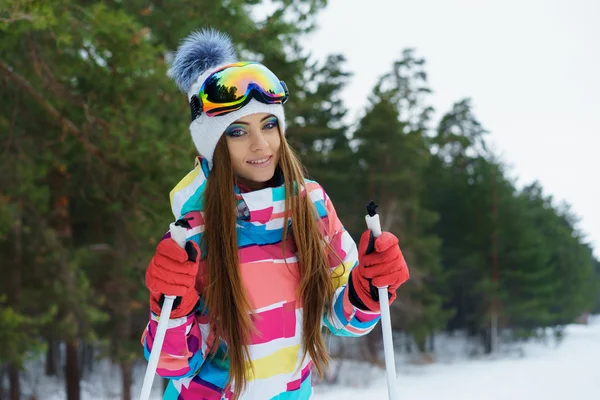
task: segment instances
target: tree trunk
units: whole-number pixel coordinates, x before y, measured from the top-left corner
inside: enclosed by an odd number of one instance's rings
[[[421,353],[425,353],[426,351],[427,336],[424,335],[419,333],[419,334],[414,335],[414,339],[416,344],[417,350],[417,351]]]
[[[496,169],[494,166],[492,178],[492,222],[493,226],[492,231],[492,282],[496,285],[491,303],[490,324],[490,353],[497,351],[498,343],[498,330],[499,308],[497,290],[498,290],[499,272],[498,245],[498,200],[496,190],[497,181],[496,174]]]
[[[124,361],[120,363],[122,375],[122,391],[121,400],[132,400],[131,393],[131,389],[133,381],[132,366],[131,361]]]
[[[20,400],[20,374],[19,367],[14,363],[10,363],[8,366],[9,389],[10,395],[10,400]]]
[[[45,367],[45,376],[56,376],[58,371],[58,363],[60,351],[59,350],[59,345],[57,341],[52,334],[47,338],[47,347]]]
[[[4,379],[6,367],[6,365],[2,364],[0,364],[0,399],[5,399],[6,397],[5,391],[4,388]]]
[[[84,379],[91,374],[93,369],[94,355],[94,346],[85,341],[81,343],[80,350],[80,363],[79,361],[80,378]]]
[[[413,349],[412,340],[411,341],[409,336],[409,341],[408,339],[405,343],[405,350],[407,354],[411,354],[413,353]]]
[[[17,212],[14,224],[14,257],[13,268],[10,269],[10,273],[8,279],[9,284],[7,291],[9,304],[18,312],[20,309],[20,295],[22,263],[23,246],[22,245],[22,214],[21,216],[22,204],[19,200],[17,208]],[[19,366],[14,362],[10,362],[8,365],[9,391],[11,400],[20,400],[20,373]]]
[[[491,354],[493,349],[492,348],[492,344],[491,329],[490,329],[485,328],[480,330],[480,335],[484,349],[485,354]]]
[[[66,363],[65,372],[66,382],[67,400],[80,400],[80,376],[78,359],[79,341],[71,339],[66,342]]]
[[[374,364],[378,364],[380,360],[379,359],[379,353],[382,335],[381,324],[382,323],[378,323],[373,329],[366,337],[366,344],[368,352],[368,361]]]
[[[432,332],[429,336],[428,345],[428,351],[432,353],[436,352],[435,351],[435,334],[433,333]]]
[[[68,253],[72,245],[72,232],[69,205],[69,181],[66,165],[56,164],[49,175],[51,194],[51,225],[60,241],[60,271],[58,279],[63,286],[63,293],[58,314],[71,323],[77,323],[80,304],[75,304],[72,300],[77,289],[76,279],[69,262]],[[80,400],[80,394],[79,341],[80,326],[77,326],[75,332],[72,336],[64,338],[66,346],[66,354],[65,377],[67,400]]]

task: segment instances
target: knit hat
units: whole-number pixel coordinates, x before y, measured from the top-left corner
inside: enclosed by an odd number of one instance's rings
[[[186,93],[189,102],[193,95],[197,95],[203,83],[211,74],[224,66],[238,61],[235,55],[234,47],[229,36],[212,29],[205,29],[192,33],[183,40],[177,51],[171,67],[168,73],[182,92]],[[282,104],[265,104],[253,98],[240,109],[223,115],[209,117],[205,112],[191,122],[190,127],[191,136],[199,154],[207,160],[210,170],[213,165],[213,156],[216,145],[223,133],[229,125],[239,119],[252,114],[261,113],[271,114],[278,118],[281,130],[285,134],[285,116]]]

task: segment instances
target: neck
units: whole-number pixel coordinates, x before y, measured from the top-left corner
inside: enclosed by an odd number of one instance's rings
[[[236,179],[236,183],[240,188],[243,191],[247,190],[252,191],[259,190],[263,189],[267,187],[270,181],[266,182],[257,182],[249,180],[246,179],[241,177],[237,177]]]

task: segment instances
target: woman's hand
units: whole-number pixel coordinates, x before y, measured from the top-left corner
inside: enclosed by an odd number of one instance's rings
[[[395,300],[397,288],[409,279],[409,272],[408,268],[398,244],[398,237],[388,232],[383,232],[374,242],[374,252],[366,254],[371,234],[368,229],[361,237],[358,250],[359,254],[359,264],[351,271],[350,284],[359,301],[354,306],[376,312],[380,310],[379,302],[378,287],[388,287],[388,295],[390,304]]]

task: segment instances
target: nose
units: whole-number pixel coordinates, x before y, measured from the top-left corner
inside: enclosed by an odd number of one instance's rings
[[[250,149],[252,152],[256,152],[261,151],[268,148],[269,144],[262,132],[259,128],[251,129],[250,137],[251,135],[251,144]]]

